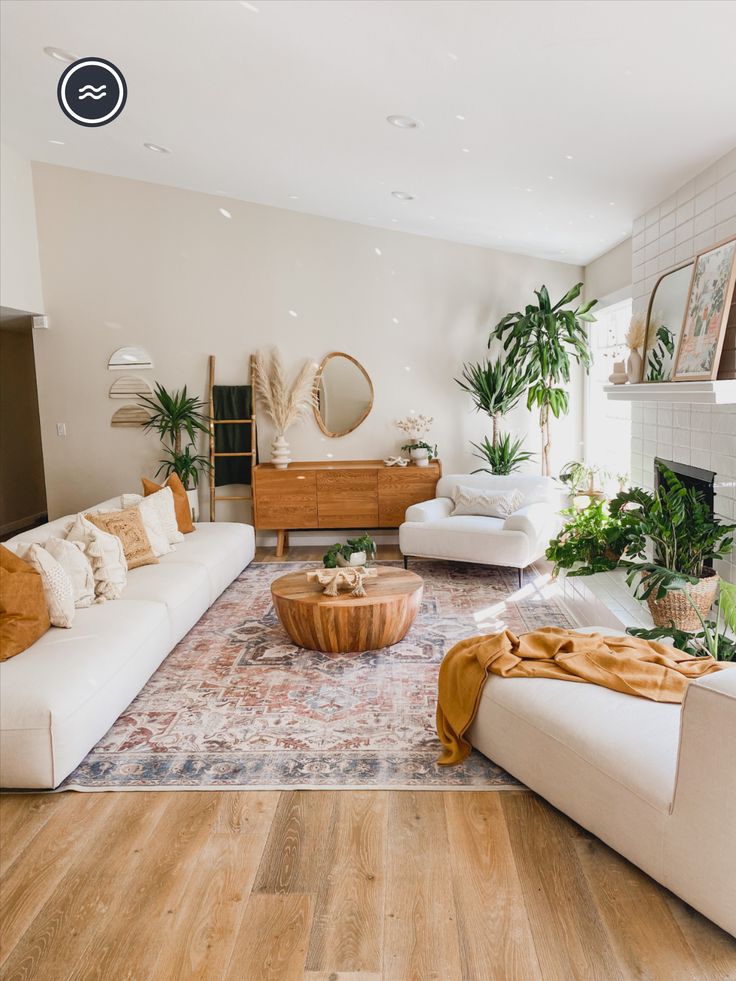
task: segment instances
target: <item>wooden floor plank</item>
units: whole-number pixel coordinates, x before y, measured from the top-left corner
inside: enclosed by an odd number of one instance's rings
[[[500,793],[468,792],[460,794],[449,794],[444,796],[449,840],[449,863],[451,870],[464,978],[522,978],[526,981],[541,981],[542,978],[504,815]]]
[[[661,889],[649,877],[592,835],[586,835],[576,840],[576,849],[596,905],[626,977],[655,979],[664,976],[670,981],[707,981],[713,975],[704,975],[699,965],[669,909]]]
[[[79,855],[87,848],[88,826],[96,826],[97,819],[104,823],[106,813],[112,813],[114,803],[108,795],[85,795],[75,809],[75,821],[68,820],[68,809],[54,808],[55,813],[28,843],[0,880],[0,910],[2,914],[2,930],[0,934],[0,964],[4,963],[22,936],[30,927],[49,898],[67,873],[79,860]]]
[[[156,964],[162,939],[169,927],[186,892],[188,882],[200,858],[202,848],[211,832],[214,814],[218,806],[218,794],[190,792],[166,795],[164,812],[157,823],[154,835],[145,851],[137,856],[138,860],[126,884],[108,910],[103,927],[86,948],[68,981],[105,981],[130,978],[136,981],[157,981]]]
[[[337,795],[327,836],[331,846],[325,856],[317,893],[307,964],[309,971],[325,971],[340,976],[340,972],[380,972],[382,963],[385,880],[384,876],[388,810],[386,793],[360,792]]]
[[[276,894],[287,893],[316,894],[325,851],[329,844],[326,832],[331,823],[331,814],[339,792],[321,791],[295,791],[282,793],[278,804],[253,891]]]
[[[69,794],[0,794],[0,875],[3,875],[30,841],[52,816],[69,805]]]
[[[534,795],[527,793],[500,795],[541,971],[545,981],[628,981],[618,962],[607,933],[597,914],[593,898],[578,859],[568,826],[571,822]]]
[[[75,859],[23,936],[5,966],[7,977],[37,977],[49,981],[63,981],[70,976],[90,940],[103,929],[108,910],[126,886],[126,876],[137,855],[141,854],[153,834],[166,803],[154,793],[120,795],[125,799],[114,801],[114,795],[87,795],[109,805],[103,824],[93,836],[83,835],[84,848],[78,849]],[[60,813],[48,826],[63,841],[67,831]]]
[[[225,981],[302,981],[312,920],[313,897],[294,893],[270,894],[252,894],[246,907]]]
[[[229,834],[212,834],[202,848],[195,871],[187,884],[186,893],[176,914],[167,920],[166,933],[160,937],[161,947],[156,966],[156,977],[174,979],[185,978],[189,981],[211,981],[225,976],[266,839],[266,833],[259,835]]]
[[[379,974],[360,972],[311,971],[306,971],[303,976],[304,981],[383,981],[383,974]]]
[[[272,824],[277,805],[281,795],[279,791],[221,791],[219,795],[219,801],[212,830],[216,834],[242,834],[252,836],[267,835]]]
[[[389,812],[383,972],[386,981],[458,981],[462,976],[453,891],[448,859],[448,837],[442,792],[391,793]]]
[[[653,887],[656,893],[662,896],[695,957],[707,977],[713,981],[734,981],[736,977],[736,940],[715,924],[668,891],[653,883]]]

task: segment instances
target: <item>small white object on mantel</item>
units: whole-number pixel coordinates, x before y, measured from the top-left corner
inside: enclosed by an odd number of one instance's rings
[[[736,378],[712,381],[669,382],[616,385],[604,385],[604,392],[609,400],[620,401],[679,403],[714,405],[736,405]]]

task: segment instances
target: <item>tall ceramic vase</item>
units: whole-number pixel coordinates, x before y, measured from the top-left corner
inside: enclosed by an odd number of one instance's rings
[[[289,450],[289,445],[283,434],[279,434],[272,440],[271,455],[271,461],[276,469],[286,469],[291,461]]]
[[[628,380],[630,384],[637,384],[641,383],[643,376],[643,370],[644,364],[642,356],[637,349],[632,349],[631,348],[626,367]]]

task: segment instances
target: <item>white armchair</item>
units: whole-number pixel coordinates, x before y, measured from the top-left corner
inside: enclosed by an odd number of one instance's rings
[[[437,486],[437,498],[410,507],[399,530],[399,541],[406,568],[410,557],[433,558],[517,568],[521,586],[523,570],[530,564],[544,555],[549,541],[560,529],[561,494],[552,478],[528,475],[497,476],[481,474],[470,475],[454,474],[441,478]],[[470,515],[453,515],[453,490],[459,485],[506,493],[517,488],[524,496],[524,505],[507,519]]]

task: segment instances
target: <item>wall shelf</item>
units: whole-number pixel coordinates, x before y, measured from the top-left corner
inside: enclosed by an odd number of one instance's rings
[[[736,380],[675,382],[614,385],[604,385],[604,392],[609,400],[620,401],[679,403],[714,405],[729,405],[736,404]]]

